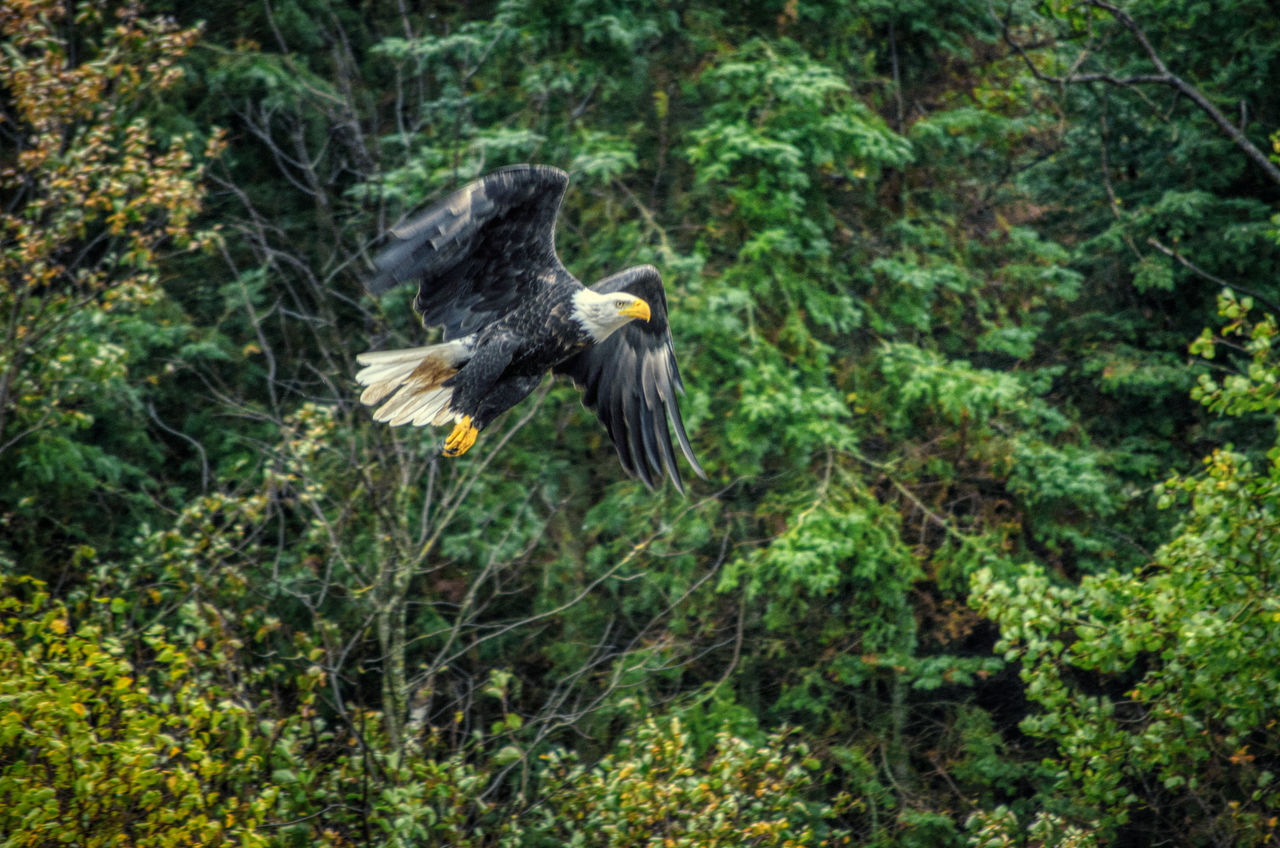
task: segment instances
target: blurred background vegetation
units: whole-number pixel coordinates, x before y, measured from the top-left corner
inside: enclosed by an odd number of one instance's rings
[[[1280,13],[1267,1],[775,0],[226,1],[8,0],[0,22],[0,845],[905,846],[1278,845],[1280,753],[1280,360],[1273,351],[1280,286]],[[437,459],[439,433],[377,426],[355,400],[354,354],[424,340],[404,290],[372,302],[359,285],[380,233],[428,200],[495,167],[527,160],[572,172],[557,242],[566,264],[585,281],[642,261],[664,272],[694,445],[712,478],[683,498],[624,477],[605,434],[566,383],[546,384],[457,462]]]

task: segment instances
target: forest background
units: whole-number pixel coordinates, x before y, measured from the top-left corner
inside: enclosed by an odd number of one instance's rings
[[[1280,360],[1273,351],[1280,290],[1280,13],[1266,0],[745,2],[585,0],[150,2],[7,0],[0,24],[0,845],[898,846],[1277,845],[1280,765]],[[710,481],[652,492],[622,473],[605,434],[568,384],[548,382],[456,462],[437,459],[438,432],[378,426],[356,401],[355,354],[425,341],[403,290],[373,302],[360,289],[380,233],[428,200],[494,167],[527,160],[572,172],[557,243],[569,269],[586,281],[642,261],[663,270],[685,383],[684,413]]]

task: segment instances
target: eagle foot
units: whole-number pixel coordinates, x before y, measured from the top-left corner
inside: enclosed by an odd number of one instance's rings
[[[455,426],[445,442],[443,455],[447,457],[456,457],[465,453],[475,442],[479,432],[479,428],[473,427],[471,416],[464,416]]]

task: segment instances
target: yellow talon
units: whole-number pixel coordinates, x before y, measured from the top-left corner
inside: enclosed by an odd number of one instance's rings
[[[456,457],[462,455],[474,444],[480,430],[472,425],[470,416],[464,416],[456,425],[446,440],[443,454],[448,457]]]

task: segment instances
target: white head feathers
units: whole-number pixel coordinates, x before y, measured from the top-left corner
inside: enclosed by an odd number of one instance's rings
[[[650,307],[644,300],[623,292],[600,294],[584,288],[573,295],[573,316],[587,331],[596,343],[602,342],[616,330],[632,320],[639,319],[646,321],[650,320]]]

